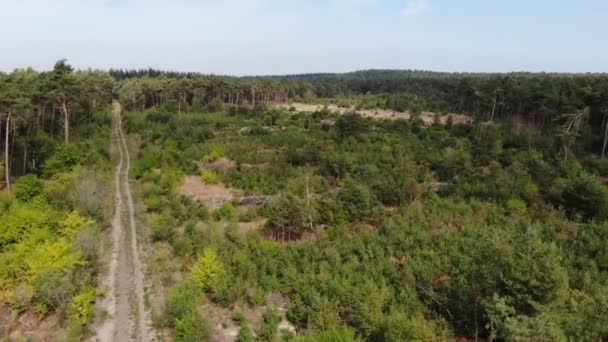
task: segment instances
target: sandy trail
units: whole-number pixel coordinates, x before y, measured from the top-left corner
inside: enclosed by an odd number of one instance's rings
[[[113,105],[115,120],[114,135],[119,153],[119,158],[116,168],[114,180],[115,184],[115,209],[111,234],[112,248],[107,281],[108,294],[101,306],[109,315],[100,327],[94,341],[156,341],[152,329],[149,311],[145,305],[144,267],[141,261],[136,228],[135,212],[129,180],[130,164],[130,157],[122,127],[121,107],[118,102],[114,100]],[[127,226],[123,222],[125,211],[124,201],[126,202]]]
[[[279,108],[288,109],[292,107],[301,112],[309,112],[309,113],[321,110],[326,107],[329,111],[340,114],[356,112],[362,116],[377,119],[382,119],[393,120],[402,119],[407,120],[411,119],[414,115],[408,112],[401,112],[393,110],[377,109],[357,109],[353,106],[349,107],[340,107],[334,104],[327,105],[298,103],[289,103],[287,104],[279,104],[275,106]],[[436,116],[440,124],[446,124],[448,120],[450,116],[455,124],[464,124],[471,123],[472,118],[463,114],[449,113],[449,114]],[[435,123],[436,113],[432,112],[421,112],[417,117],[423,121],[427,126]]]

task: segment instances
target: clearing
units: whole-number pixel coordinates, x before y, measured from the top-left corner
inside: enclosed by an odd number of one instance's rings
[[[353,106],[349,107],[342,107],[332,104],[328,105],[295,103],[277,105],[278,108],[286,109],[293,108],[300,112],[306,112],[310,113],[319,111],[325,108],[334,113],[343,114],[355,112],[364,117],[368,117],[378,119],[385,119],[392,120],[403,119],[408,120],[415,116],[409,112],[401,112],[393,110],[377,109],[357,109]],[[421,112],[418,117],[427,125],[433,124],[437,115],[441,124],[447,124],[448,117],[452,117],[453,123],[458,124],[462,124],[471,123],[472,118],[466,115],[451,113],[444,115],[432,112]]]

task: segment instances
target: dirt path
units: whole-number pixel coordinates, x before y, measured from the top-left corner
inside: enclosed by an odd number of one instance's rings
[[[98,330],[95,341],[156,341],[151,325],[150,315],[145,303],[144,269],[140,256],[141,252],[138,242],[138,237],[136,228],[135,213],[129,179],[130,166],[131,160],[122,127],[121,106],[116,100],[113,104],[115,119],[114,135],[119,155],[114,179],[115,185],[115,208],[111,234],[112,250],[109,265],[109,272],[106,283],[109,292],[101,306],[107,312],[108,316]],[[126,202],[126,218],[125,215],[125,207],[124,202]]]

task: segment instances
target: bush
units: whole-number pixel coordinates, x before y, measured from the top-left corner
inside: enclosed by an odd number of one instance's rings
[[[198,305],[200,301],[200,290],[197,284],[193,282],[184,282],[172,291],[170,293],[166,301],[165,316],[166,326],[175,327],[178,321],[190,314]]]
[[[171,243],[174,241],[176,235],[174,229],[173,230],[174,225],[170,217],[163,215],[156,217],[152,223],[152,237],[154,241],[167,241]]]
[[[267,225],[274,231],[277,236],[281,233],[281,238],[297,238],[307,229],[308,221],[306,206],[306,202],[302,199],[290,193],[281,194],[280,200],[269,208],[269,219]]]
[[[265,312],[263,316],[263,320],[260,327],[258,331],[258,337],[260,341],[275,341],[278,327],[281,320],[279,314],[276,309],[272,307]]]
[[[402,314],[392,314],[387,318],[385,331],[383,340],[396,342],[403,341],[435,341],[440,340],[435,334],[432,326],[423,316],[416,316],[409,318]]]
[[[225,219],[229,220],[235,217],[236,212],[233,206],[230,202],[225,202],[221,207],[214,211],[213,216],[214,219],[217,220]]]
[[[223,157],[223,153],[219,150],[218,149],[214,149],[203,157],[203,161],[207,163],[210,163],[215,161]]]
[[[20,178],[18,183],[15,186],[14,192],[14,196],[19,200],[24,202],[28,202],[43,192],[43,185],[36,175],[29,174]]]
[[[605,185],[600,182],[597,177],[584,173],[580,173],[571,179],[562,196],[564,206],[571,214],[576,213],[580,213],[587,219],[599,219],[601,220],[608,219],[608,190]]]
[[[348,327],[341,327],[337,328],[332,328],[327,330],[321,331],[311,331],[307,333],[307,335],[301,338],[298,338],[294,341],[303,342],[360,342],[363,340],[356,337],[354,330]],[[413,340],[399,340],[402,341],[415,341]],[[387,339],[388,342],[393,340]]]
[[[196,310],[192,310],[183,317],[177,320],[175,326],[175,342],[194,342],[207,341],[209,338],[209,327],[207,322],[201,318],[200,314]]]
[[[94,224],[93,220],[89,220],[81,216],[77,212],[73,211],[67,215],[65,219],[59,221],[59,231],[63,236],[71,239],[79,233],[83,229]]]
[[[515,199],[509,199],[506,204],[506,209],[507,207],[508,212],[518,216],[524,216],[527,212],[527,206],[525,202],[519,199],[513,198]]]
[[[56,311],[61,315],[69,301],[76,291],[72,277],[67,273],[62,270],[55,270],[51,269],[37,275],[33,281],[34,302],[43,305],[48,311]]]
[[[204,290],[208,290],[218,283],[223,268],[219,260],[216,252],[210,248],[206,248],[198,257],[196,262],[192,270],[193,279],[200,289]]]
[[[74,296],[67,309],[68,321],[73,322],[77,322],[82,325],[86,324],[92,317],[94,312],[93,304],[95,301],[95,293],[94,289],[88,289],[83,292],[75,296]]]
[[[73,144],[60,144],[57,148],[52,156],[48,159],[44,165],[44,171],[45,175],[51,175],[72,170],[74,166],[81,164],[84,159],[84,156],[81,150],[77,145]]]
[[[238,342],[254,342],[255,340],[253,333],[249,324],[245,316],[240,312],[236,312],[233,319],[239,326],[239,333],[237,339]]]
[[[106,183],[99,173],[90,169],[82,168],[76,173],[75,178],[69,192],[69,196],[73,207],[82,214],[102,221],[104,213],[104,205],[106,190]]]
[[[149,211],[155,212],[159,212],[162,208],[164,204],[160,196],[151,194],[152,195],[145,195],[143,201]]]
[[[370,214],[374,201],[373,195],[369,188],[351,178],[346,178],[341,185],[342,187],[338,194],[337,198],[341,203],[350,220],[360,220]]]
[[[220,182],[220,180],[219,175],[215,172],[211,170],[204,170],[201,175],[201,179],[204,183],[209,184],[216,184]]]
[[[8,213],[0,218],[0,247],[7,244],[16,242],[20,240],[26,235],[44,234],[57,228],[56,213],[45,206],[36,206],[32,204],[20,204],[13,205]]]

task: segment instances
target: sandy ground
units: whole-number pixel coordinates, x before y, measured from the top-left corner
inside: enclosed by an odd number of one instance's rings
[[[180,193],[193,198],[204,204],[211,212],[222,206],[223,203],[231,201],[235,196],[234,191],[221,184],[206,184],[197,176],[186,176],[180,188]]]
[[[149,311],[145,305],[144,268],[140,258],[141,253],[137,236],[133,201],[129,182],[130,162],[130,157],[122,128],[121,109],[119,102],[114,102],[113,105],[116,121],[114,132],[120,157],[115,171],[115,211],[111,232],[112,250],[109,265],[109,271],[106,283],[108,293],[101,305],[101,310],[106,312],[108,317],[98,329],[94,341],[152,341],[156,339],[152,329]],[[125,213],[128,224],[124,225]]]
[[[412,114],[408,112],[400,112],[392,110],[376,109],[365,109],[357,110],[353,107],[341,107],[332,104],[326,107],[329,111],[341,114],[351,113],[355,111],[364,117],[368,117],[378,119],[385,119],[392,120],[403,119],[408,120],[412,118]],[[322,109],[326,106],[320,105],[297,103],[291,103],[289,104],[280,104],[276,106],[279,108],[288,109],[293,107],[300,112],[307,112],[311,113]],[[460,114],[450,113],[446,115],[439,115],[439,122],[442,124],[446,124],[449,116],[451,116],[454,123],[469,123],[472,121],[470,117]],[[436,114],[432,112],[423,112],[418,116],[425,124],[429,125],[434,123]]]

